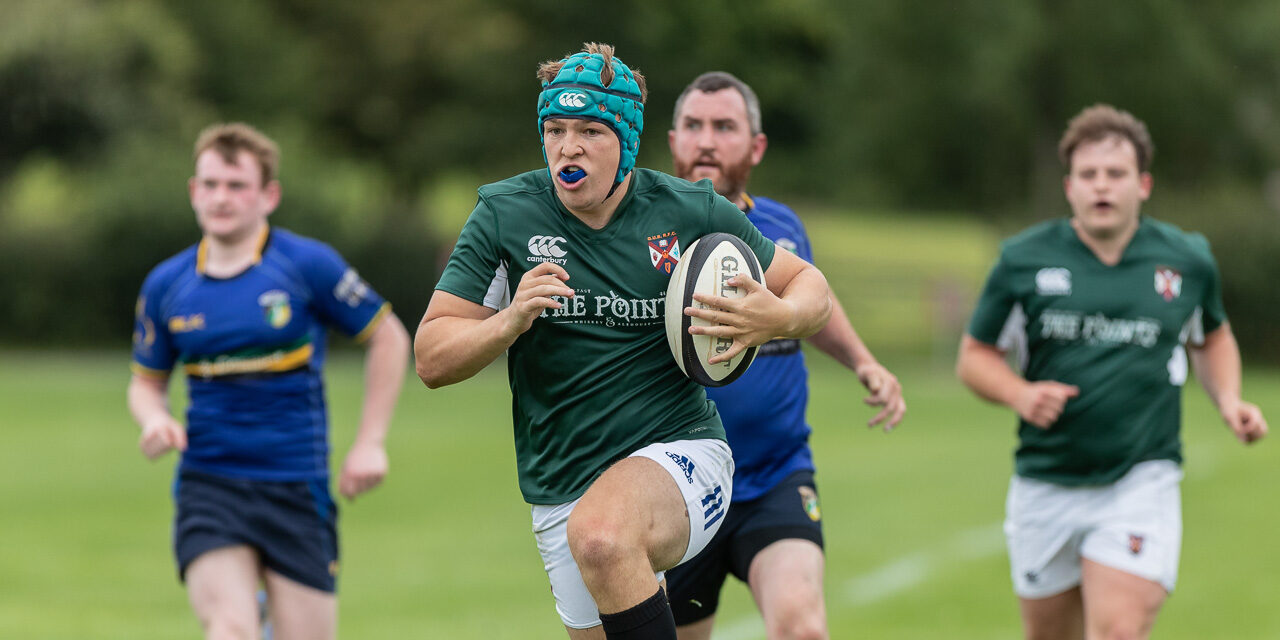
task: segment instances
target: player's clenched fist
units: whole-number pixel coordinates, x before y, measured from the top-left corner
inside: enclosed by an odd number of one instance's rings
[[[146,457],[153,460],[172,449],[185,451],[187,447],[187,441],[185,429],[172,418],[151,422],[144,426],[139,439],[139,448]]]
[[[1080,393],[1078,387],[1053,381],[1029,382],[1018,396],[1014,408],[1023,419],[1037,427],[1046,429],[1056,422],[1062,413],[1067,401]]]
[[[573,297],[574,291],[563,284],[570,276],[564,268],[553,263],[541,263],[523,275],[514,294],[511,304],[505,311],[508,315],[508,326],[516,334],[523,333],[531,327],[533,320],[541,314],[544,309],[558,309],[563,305],[551,296]]]
[[[1260,409],[1256,405],[1242,401],[1228,405],[1224,405],[1221,409],[1222,417],[1239,441],[1245,444],[1251,444],[1261,439],[1267,434],[1269,429]]]

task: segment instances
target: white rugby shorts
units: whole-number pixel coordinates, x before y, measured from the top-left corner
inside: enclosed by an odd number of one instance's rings
[[[1030,599],[1051,597],[1081,584],[1081,557],[1160,584],[1170,593],[1176,585],[1182,531],[1180,493],[1181,468],[1172,460],[1154,460],[1138,464],[1111,485],[1071,487],[1015,476],[1009,486],[1004,527],[1009,552],[1014,590],[1019,597]]]
[[[646,457],[662,465],[680,488],[689,515],[690,535],[686,551],[679,563],[684,563],[706,547],[719,528],[730,504],[734,466],[730,449],[723,440],[703,439],[652,444],[633,452],[629,457]],[[571,553],[567,539],[567,521],[578,500],[558,505],[532,505],[533,530],[551,585],[557,611],[566,627],[579,629],[600,625],[599,611],[583,580]],[[663,571],[654,574],[660,582],[663,578]]]

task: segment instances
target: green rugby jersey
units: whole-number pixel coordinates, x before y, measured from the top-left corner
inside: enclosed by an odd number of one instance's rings
[[[559,504],[577,499],[609,464],[650,443],[725,437],[720,417],[702,388],[681,373],[667,346],[664,327],[664,300],[670,272],[683,247],[709,232],[727,232],[746,240],[767,270],[775,249],[733,204],[714,193],[708,180],[693,184],[652,170],[638,169],[615,214],[603,229],[593,230],[572,215],[557,198],[547,169],[539,169],[479,188],[479,201],[464,227],[437,289],[498,310],[508,303],[524,273],[546,261],[562,265],[571,277],[565,284],[575,290],[573,298],[556,298],[564,307],[545,311],[507,351],[520,489],[530,504]]]
[[[972,317],[968,332],[976,339],[1016,353],[1027,381],[1051,380],[1079,386],[1079,396],[1069,400],[1060,419],[1045,431],[1020,420],[1016,467],[1018,475],[1064,485],[1108,484],[1117,480],[1134,465],[1145,460],[1168,459],[1181,462],[1180,425],[1181,389],[1187,377],[1188,363],[1184,343],[1198,344],[1225,321],[1217,267],[1204,237],[1142,215],[1137,232],[1116,266],[1105,266],[1077,236],[1068,218],[1042,223],[1006,241]]]

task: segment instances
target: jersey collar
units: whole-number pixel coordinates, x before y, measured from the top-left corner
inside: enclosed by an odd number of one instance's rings
[[[264,224],[256,243],[254,258],[250,266],[251,267],[261,263],[262,259],[262,255],[270,233],[270,228],[269,224]],[[207,238],[202,238],[197,248],[196,265],[196,272],[200,275],[206,275],[208,247],[208,242]]]

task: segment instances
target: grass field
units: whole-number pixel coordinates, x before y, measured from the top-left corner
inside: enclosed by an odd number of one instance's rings
[[[863,336],[906,385],[908,420],[896,433],[869,432],[862,426],[871,415],[853,376],[822,357],[811,358],[813,397],[810,413],[828,545],[827,603],[834,639],[1016,639],[1020,629],[999,527],[1015,438],[1011,413],[973,399],[950,375],[954,345],[968,307],[994,254],[996,236],[978,224],[953,219],[886,216],[813,216],[807,219],[819,260]],[[174,572],[169,545],[173,457],[149,464],[136,449],[137,432],[124,406],[128,353],[0,351],[0,466],[5,472],[0,494],[0,638],[194,639],[200,635]],[[501,362],[466,383],[430,392],[410,376],[390,437],[392,473],[382,489],[342,507],[343,550],[340,626],[345,639],[535,640],[564,638],[530,530],[529,512],[517,490],[505,369]],[[1156,639],[1280,639],[1279,495],[1280,454],[1271,440],[1247,450],[1230,438],[1198,388],[1186,393],[1185,535],[1180,587],[1157,624]],[[328,369],[337,465],[352,439],[361,386],[359,359],[342,350]],[[717,640],[765,638],[747,591],[731,582],[722,603]],[[1280,423],[1280,371],[1254,370],[1246,378],[1246,395]]]
[[[970,398],[946,372],[927,362],[896,363],[911,402],[908,423],[891,435],[862,428],[870,412],[862,405],[852,376],[815,357],[814,371],[812,419],[829,550],[828,599],[834,638],[1014,638],[1019,629],[999,529],[1013,437],[1009,414]],[[123,406],[127,353],[2,352],[0,358],[4,483],[0,491],[0,638],[196,638],[199,634],[173,570],[169,547],[171,458],[151,465],[135,449],[136,432]],[[528,509],[517,494],[504,370],[493,366],[470,383],[435,391],[411,384],[402,398],[390,441],[393,469],[386,486],[344,508],[341,631],[346,638],[542,639],[563,637],[529,529]],[[1187,393],[1185,509],[1186,530],[1181,584],[1157,626],[1156,638],[1280,638],[1280,562],[1276,486],[1280,457],[1271,441],[1247,451],[1229,438],[1198,391]],[[339,353],[329,374],[337,450],[345,451],[359,406],[359,360]],[[745,590],[729,584],[717,639],[764,638]],[[1245,387],[1273,419],[1280,414],[1280,373],[1253,370]]]

